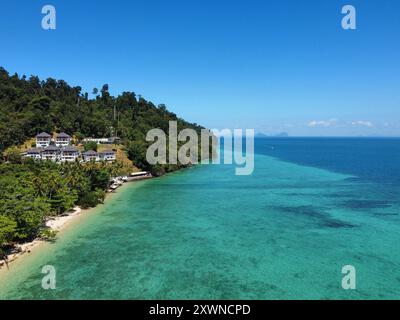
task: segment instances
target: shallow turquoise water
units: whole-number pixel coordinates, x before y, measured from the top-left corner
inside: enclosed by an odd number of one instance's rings
[[[130,184],[105,205],[83,219],[80,224],[66,231],[58,241],[23,259],[0,282],[0,298],[49,299],[295,299],[349,299],[400,298],[400,223],[397,190],[382,188],[374,181],[359,181],[353,176],[283,161],[264,154],[257,154],[254,174],[250,176],[234,176],[234,167],[222,165],[204,165],[156,179]],[[341,285],[341,267],[348,264],[355,265],[357,272],[357,290],[342,290]],[[41,267],[48,264],[55,266],[57,273],[57,290],[43,290],[41,286]]]

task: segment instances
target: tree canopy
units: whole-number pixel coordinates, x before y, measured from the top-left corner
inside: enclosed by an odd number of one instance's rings
[[[157,127],[168,133],[169,121],[177,121],[178,129],[191,128],[200,133],[201,126],[187,122],[168,110],[164,104],[157,106],[132,92],[123,92],[116,97],[111,95],[108,83],[93,89],[94,98],[90,98],[87,92],[82,93],[82,88],[78,86],[72,87],[64,81],[51,78],[42,81],[36,76],[29,77],[9,74],[5,69],[0,67],[0,153],[5,157],[0,159],[0,236],[0,254],[4,248],[13,244],[49,234],[44,222],[50,217],[62,214],[76,205],[86,208],[103,201],[110,180],[124,165],[117,162],[112,164],[102,163],[71,163],[57,164],[45,161],[39,162],[22,158],[17,147],[41,132],[65,132],[79,139],[86,137],[119,137],[127,156],[139,168],[150,171],[155,175],[179,169],[181,165],[149,165],[146,160],[146,151],[150,142],[145,141],[146,132]],[[86,150],[96,149],[96,144],[89,143],[84,146]]]
[[[191,128],[199,132],[203,127],[187,122],[168,110],[164,104],[157,106],[132,92],[123,92],[114,98],[109,92],[109,84],[101,85],[101,91],[94,87],[93,92],[96,96],[90,99],[88,92],[83,92],[80,86],[72,87],[63,80],[58,80],[51,78],[42,81],[36,76],[25,77],[17,74],[11,75],[4,69],[0,67],[0,153],[10,146],[18,145],[41,132],[63,132],[80,137],[103,137],[118,136],[125,147],[130,158],[138,167],[156,174],[178,169],[179,165],[152,166],[144,161],[146,149],[149,143],[145,141],[146,132],[154,128],[160,128],[167,133],[169,121],[177,121],[179,130],[185,128]]]

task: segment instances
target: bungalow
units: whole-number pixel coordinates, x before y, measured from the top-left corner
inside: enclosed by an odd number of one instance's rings
[[[41,148],[43,147],[44,148],[49,146],[51,141],[51,135],[47,133],[43,132],[36,136],[36,147]]]
[[[61,162],[73,162],[78,158],[80,153],[78,149],[69,145],[61,150],[61,159],[60,157]]]
[[[58,147],[51,145],[47,147],[42,151],[41,156],[42,160],[49,160],[54,161],[54,162],[59,160],[60,150]]]
[[[109,142],[109,138],[84,138],[83,141],[84,143],[91,142],[95,142],[97,144],[108,144]]]
[[[88,151],[83,153],[82,155],[85,162],[94,161],[99,161],[99,157],[98,153],[92,150],[90,150]]]
[[[34,148],[27,150],[24,155],[26,157],[27,157],[31,158],[35,160],[39,160],[41,159],[41,155],[42,149],[40,148]]]
[[[83,141],[85,143],[90,142],[94,142],[98,144],[110,144],[119,143],[120,139],[121,138],[116,137],[104,138],[94,138],[90,137],[88,138],[84,138]]]
[[[71,137],[67,134],[63,132],[63,133],[58,134],[56,138],[55,145],[58,147],[65,147],[69,145],[70,145],[71,139]]]
[[[116,159],[116,152],[112,150],[107,150],[99,152],[99,159],[105,161],[115,161]]]

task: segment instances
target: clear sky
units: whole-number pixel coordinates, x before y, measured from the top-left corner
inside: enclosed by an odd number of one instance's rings
[[[79,85],[89,92],[107,82],[113,95],[125,91],[133,91],[156,104],[165,103],[169,109],[186,119],[213,128],[252,128],[269,134],[285,131],[292,135],[400,135],[400,0],[282,0],[278,1],[260,0],[225,1],[221,0],[124,0],[103,1],[57,0],[0,0],[0,64],[11,73],[37,75],[42,78],[52,77],[65,80],[72,85]],[[42,7],[47,4],[53,4],[57,11],[57,30],[44,31],[41,27]],[[343,30],[341,26],[342,6],[352,4],[357,9],[357,30]]]

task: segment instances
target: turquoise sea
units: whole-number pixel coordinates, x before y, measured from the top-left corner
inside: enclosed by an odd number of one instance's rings
[[[64,232],[55,243],[47,244],[16,262],[12,269],[0,276],[0,298],[5,299],[384,299],[400,299],[400,139],[342,139],[282,138],[283,139],[256,139],[255,172],[249,176],[235,176],[234,165],[201,165],[159,178],[126,185],[109,201],[81,219],[78,223]],[[57,290],[44,290],[41,286],[41,267],[52,264],[56,270]],[[341,288],[342,267],[349,264],[356,268],[356,290],[345,290]]]

